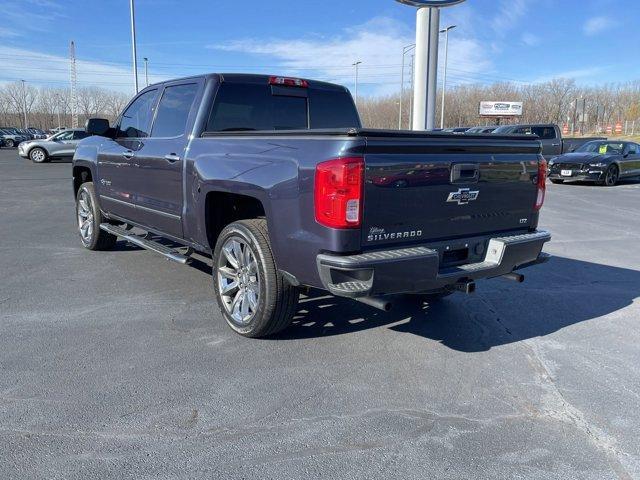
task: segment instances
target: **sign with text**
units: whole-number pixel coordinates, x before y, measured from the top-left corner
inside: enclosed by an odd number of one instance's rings
[[[523,102],[508,102],[486,101],[480,103],[479,112],[480,116],[498,117],[507,116],[521,116],[523,113]]]

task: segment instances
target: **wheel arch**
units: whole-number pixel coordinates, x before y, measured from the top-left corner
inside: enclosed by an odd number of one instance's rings
[[[73,186],[74,198],[77,194],[79,189],[82,184],[88,181],[93,181],[94,177],[93,170],[89,164],[81,163],[74,163],[72,171],[73,181]]]

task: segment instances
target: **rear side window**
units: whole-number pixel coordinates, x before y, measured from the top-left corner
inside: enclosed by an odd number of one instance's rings
[[[153,115],[154,102],[158,91],[155,89],[146,92],[137,97],[127,110],[123,113],[119,127],[117,137],[122,138],[141,138],[148,137],[149,126]]]
[[[184,134],[186,129],[187,120],[198,89],[198,84],[180,85],[166,87],[159,103],[158,110],[154,124],[152,134],[153,137],[176,137]]]
[[[550,127],[533,127],[532,129],[532,133],[537,135],[538,136],[542,139],[555,139],[555,132],[554,128]]]
[[[272,95],[271,85],[223,83],[220,87],[215,100],[208,124],[207,131],[213,132],[236,131],[308,129],[307,98],[295,96]]]

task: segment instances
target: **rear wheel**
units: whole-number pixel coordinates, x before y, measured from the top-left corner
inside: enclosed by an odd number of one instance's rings
[[[45,162],[49,159],[45,150],[39,147],[34,147],[29,153],[29,158],[35,163],[43,163]]]
[[[564,182],[564,180],[555,179],[551,179],[551,182],[554,184],[563,184]]]
[[[88,182],[81,185],[77,195],[76,206],[78,229],[80,238],[84,247],[90,250],[107,250],[113,247],[117,241],[117,237],[102,230],[99,227],[104,220],[98,205],[94,187],[92,182]]]
[[[227,226],[219,236],[213,255],[213,281],[217,303],[227,323],[234,331],[246,337],[255,338],[271,335],[281,331],[290,325],[297,306],[299,295],[298,288],[290,285],[276,268],[269,239],[266,221],[262,218],[235,222]]]
[[[605,174],[604,185],[609,187],[614,186],[617,184],[619,177],[619,168],[615,165],[610,165]]]

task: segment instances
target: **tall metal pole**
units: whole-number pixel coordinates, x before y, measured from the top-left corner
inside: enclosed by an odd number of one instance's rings
[[[136,33],[135,22],[135,15],[134,0],[130,0],[130,7],[131,27],[132,45],[133,67],[134,83],[135,93],[137,94],[139,90],[138,82],[137,61]]]
[[[142,59],[144,60],[145,70],[145,78],[146,86],[149,86],[148,69],[148,59],[149,58],[145,57]]]
[[[440,12],[438,8],[428,7],[418,8],[416,26],[416,37],[415,80],[413,122],[413,130],[430,130],[434,128],[435,118],[435,103],[437,87],[437,68]]]
[[[58,127],[60,130],[61,126],[61,122],[60,103],[60,98],[59,94],[55,93],[54,97],[56,101],[56,105],[58,123]]]
[[[24,113],[24,123],[25,127],[24,127],[26,130],[29,126],[28,125],[27,112],[26,91],[25,80],[21,80],[22,84],[23,103]]]
[[[403,111],[404,87],[404,80],[405,60],[406,54],[414,48],[415,48],[415,44],[411,44],[403,47],[402,58],[401,83],[400,95],[399,110],[398,129],[400,130],[402,129]]]
[[[414,96],[415,88],[414,80],[415,78],[414,71],[415,73],[415,55],[412,55],[411,58],[411,64],[410,62],[411,68],[411,81],[410,86],[411,84],[410,105],[410,110],[409,115],[410,121],[412,121],[413,115]]]
[[[445,110],[446,89],[447,77],[448,55],[448,39],[449,31],[457,27],[455,25],[451,25],[440,31],[440,33],[445,33],[445,54],[444,65],[443,80],[442,89],[441,112],[441,121],[440,128],[444,130]]]
[[[352,64],[355,68],[355,101],[356,107],[358,104],[358,82],[359,70],[359,66],[362,62],[360,61],[358,61]]]

